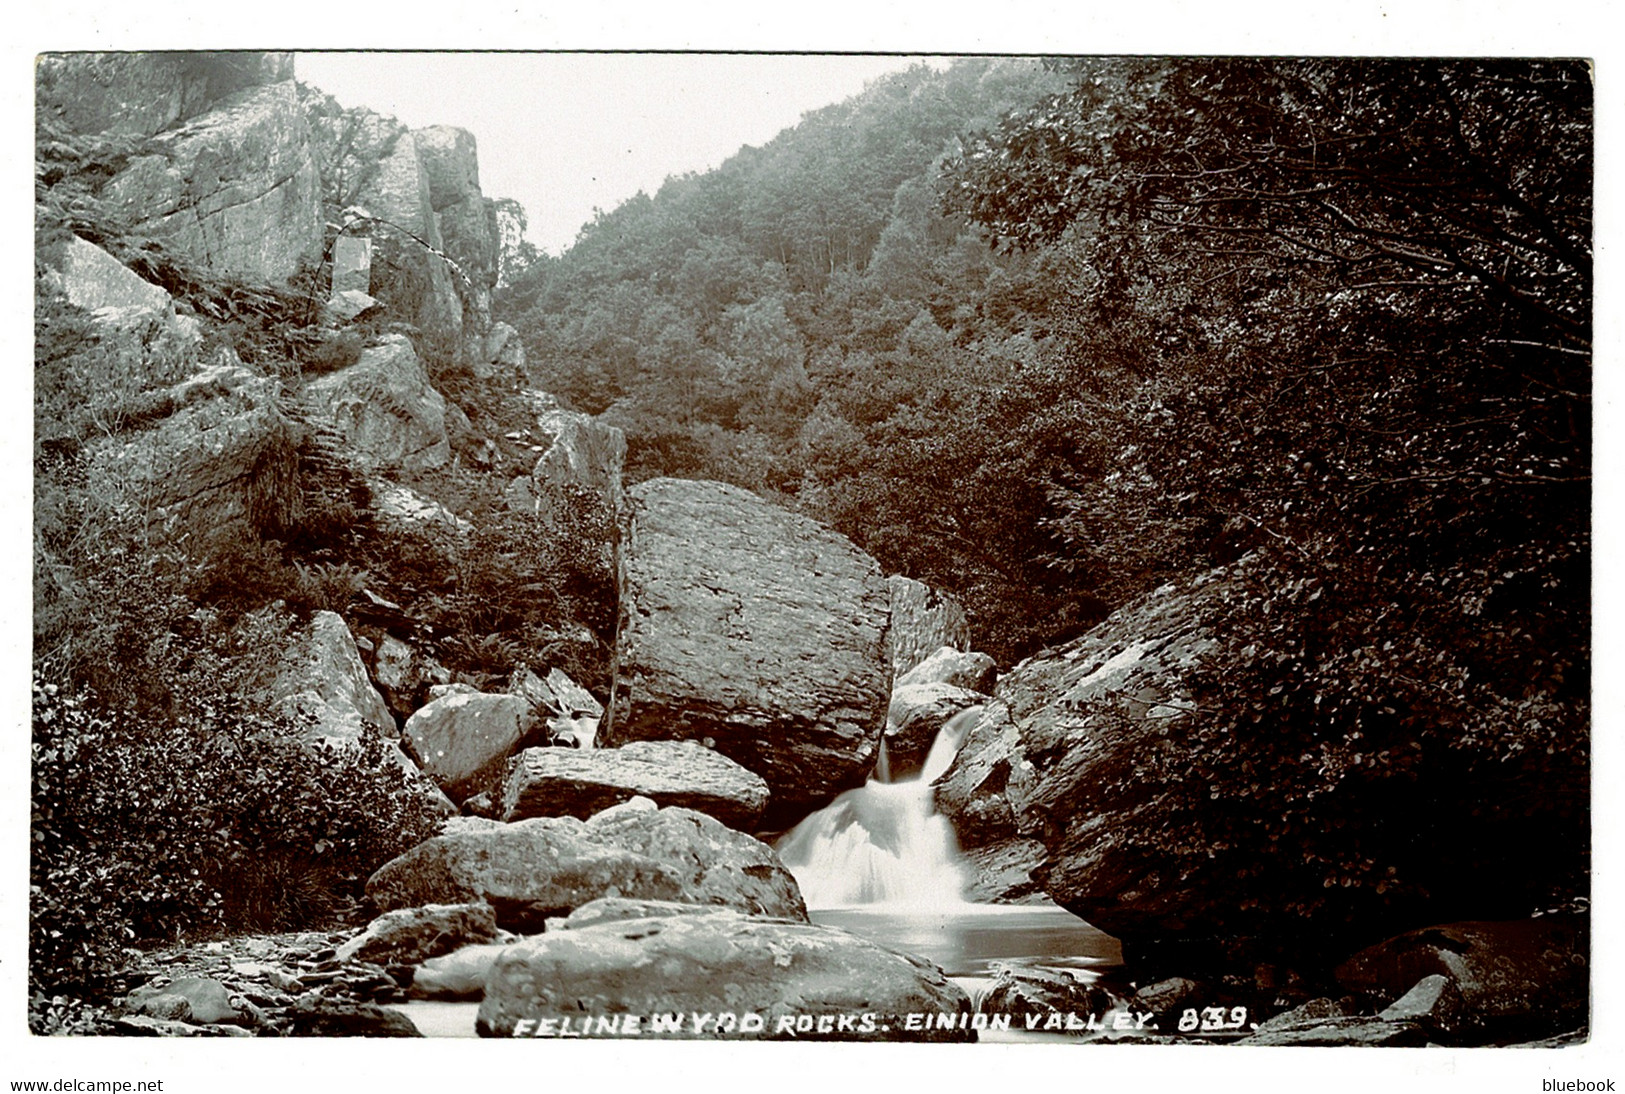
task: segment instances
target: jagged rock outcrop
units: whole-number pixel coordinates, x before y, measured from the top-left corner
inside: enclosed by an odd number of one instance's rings
[[[483,372],[485,342],[491,325],[491,292],[497,281],[499,236],[494,202],[484,197],[480,189],[475,135],[464,129],[443,125],[414,130],[412,135],[429,182],[430,201],[435,223],[447,255],[457,264],[467,282],[459,280],[458,289],[463,305],[464,357],[478,375]]]
[[[442,694],[412,714],[402,729],[403,739],[420,766],[453,801],[460,803],[499,784],[507,761],[533,726],[528,705],[516,695],[490,694],[469,690]]]
[[[474,818],[455,819],[438,835],[382,866],[366,883],[367,898],[382,911],[433,903],[487,902],[494,908],[499,926],[519,932],[540,931],[548,918],[563,915],[599,897],[618,896],[723,906],[749,913],[805,920],[805,908],[796,884],[771,848],[700,813],[675,807],[659,809],[647,799],[635,799],[583,821],[573,818],[539,818],[507,824]]]
[[[885,643],[891,598],[875,562],[836,532],[772,505],[746,490],[718,483],[656,479],[628,491],[630,517],[622,554],[615,693],[601,738],[610,746],[637,740],[708,739],[720,753],[767,779],[772,796],[769,816],[798,817],[846,787],[860,784],[874,764],[889,695],[890,674]]]
[[[230,51],[187,53],[165,52],[101,52],[42,54],[36,62],[36,108],[39,114],[75,133],[113,133],[130,136],[150,136],[196,114],[226,96],[248,87],[290,80],[294,74],[293,53]]]
[[[515,480],[507,493],[509,508],[558,516],[568,511],[573,495],[583,492],[599,500],[612,514],[620,512],[624,504],[622,482],[627,445],[623,431],[590,415],[564,409],[544,392],[526,391],[522,393],[536,413],[536,423],[528,437],[541,450],[529,476]]]
[[[110,213],[130,224],[132,232],[150,237],[221,274],[268,282],[285,281],[304,264],[320,260],[323,240],[319,177],[311,155],[308,127],[292,80],[245,90],[151,141],[156,151],[136,157],[102,188],[100,197]]]
[[[698,1038],[968,1041],[976,1037],[969,1028],[905,1031],[905,1015],[969,1015],[970,998],[934,964],[880,947],[842,930],[720,911],[705,914],[619,920],[566,929],[516,943],[497,957],[489,976],[476,1027],[481,1036],[522,1036],[542,1023],[609,1015],[682,1015],[682,1027],[668,1035]],[[760,1016],[761,1026],[738,1024],[743,1015]],[[713,1016],[702,1028],[693,1017]]]
[[[889,653],[893,679],[900,677],[944,646],[963,651],[969,650],[971,637],[964,609],[957,599],[922,582],[900,575],[891,575],[887,580],[890,596],[892,622],[889,634]]]
[[[527,748],[515,760],[503,794],[503,819],[509,821],[548,816],[572,816],[584,819],[634,797],[646,797],[663,806],[674,805],[701,812],[736,830],[751,831],[768,805],[768,786],[761,778],[697,742],[631,742],[619,748],[586,750],[558,748]]]
[[[440,365],[466,363],[477,368],[484,362],[483,346],[490,324],[490,293],[495,284],[497,245],[494,205],[480,193],[474,137],[466,131],[443,125],[413,131],[394,119],[364,108],[344,109],[328,95],[309,91],[303,104],[312,130],[316,161],[327,185],[326,200],[334,216],[344,216],[347,234],[366,234],[372,247],[369,293],[385,307],[387,315],[415,325],[425,337],[424,352]]]
[[[950,819],[962,848],[978,847],[1018,837],[1016,809],[1024,804],[1032,769],[1022,753],[1020,731],[1012,724],[1008,704],[997,698],[984,706],[983,715],[967,736],[949,770],[933,785],[936,810]]]
[[[90,446],[89,474],[107,495],[142,499],[150,526],[205,541],[230,529],[274,522],[291,500],[285,492],[297,460],[300,430],[278,409],[275,381],[251,372],[228,354],[180,383],[147,394],[125,430]],[[167,322],[142,318],[120,328],[131,340],[113,339],[137,354],[140,330],[151,330],[162,340],[173,330]]]
[[[442,466],[450,457],[445,425],[445,400],[431,385],[426,370],[409,338],[393,333],[362,352],[359,362],[306,383],[301,399],[311,416],[328,422],[368,468],[421,470]]]
[[[391,739],[400,733],[381,695],[373,688],[353,637],[345,621],[333,611],[318,611],[285,657],[272,689],[274,703],[282,710],[306,725],[310,737],[345,742],[358,740],[368,728]]]

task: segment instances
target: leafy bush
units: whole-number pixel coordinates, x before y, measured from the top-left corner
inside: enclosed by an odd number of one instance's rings
[[[194,677],[183,717],[154,719],[108,710],[86,691],[72,691],[48,680],[49,670],[36,670],[34,682],[30,977],[36,989],[90,983],[118,966],[123,947],[225,930],[280,929],[316,925],[358,897],[361,885],[373,868],[432,834],[436,816],[374,736],[345,749],[302,741],[298,726],[245,709],[237,697]]]

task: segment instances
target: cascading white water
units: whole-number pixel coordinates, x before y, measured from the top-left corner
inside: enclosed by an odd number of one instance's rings
[[[876,772],[864,787],[846,791],[827,807],[807,817],[778,843],[778,853],[799,884],[809,908],[835,908],[863,903],[939,908],[961,905],[965,880],[952,827],[934,808],[931,783],[947,770],[983,709],[977,705],[957,714],[942,726],[918,775],[895,783],[888,780],[884,743]]]

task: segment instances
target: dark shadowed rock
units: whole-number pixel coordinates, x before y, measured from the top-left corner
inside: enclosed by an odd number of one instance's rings
[[[421,1033],[409,1018],[398,1011],[372,1003],[331,1000],[308,994],[299,998],[286,1010],[287,1036],[345,1037],[421,1037]]]
[[[797,817],[847,787],[860,784],[873,766],[890,691],[885,642],[890,598],[875,562],[840,535],[806,518],[781,510],[746,490],[718,483],[657,479],[629,491],[630,522],[622,553],[616,692],[602,735],[608,745],[648,739],[711,739],[718,751],[768,780],[774,815]]]
[[[495,909],[499,926],[520,932],[540,930],[548,917],[563,915],[594,899],[614,896],[727,906],[751,913],[805,919],[805,908],[793,879],[769,847],[704,815],[674,807],[658,811],[648,799],[635,799],[584,822],[574,818],[539,818],[506,824],[470,818],[449,822],[444,832],[382,866],[367,882],[367,897],[382,910],[433,903],[487,902]]]
[[[376,918],[360,933],[337,949],[337,959],[346,962],[356,960],[384,964],[414,964],[449,953],[469,944],[489,942],[498,935],[493,910],[487,905],[475,903],[450,905],[434,904],[390,911]]]
[[[510,821],[542,816],[573,816],[586,819],[605,809],[641,795],[663,806],[674,805],[702,812],[733,828],[749,832],[760,818],[769,800],[766,782],[716,752],[691,742],[635,742],[613,749],[532,748],[524,750],[515,760],[504,794],[503,819]]]
[[[1394,1021],[1372,1016],[1345,1017],[1307,1020],[1259,1031],[1236,1043],[1249,1046],[1402,1047],[1422,1047],[1433,1041],[1430,1032],[1419,1023],[1407,1021]]]
[[[721,912],[611,921],[523,940],[500,954],[490,974],[476,1027],[482,1037],[524,1035],[522,1020],[575,1019],[611,1014],[651,1015],[684,1014],[682,1037],[731,1039],[974,1040],[972,1030],[902,1032],[904,1014],[969,1015],[970,999],[933,964],[884,949],[839,929]],[[693,1014],[761,1015],[761,1029],[693,1027]],[[866,1029],[858,1026],[864,1013],[876,1016]],[[803,1033],[792,1032],[797,1019],[810,1024]]]
[[[900,575],[891,575],[887,580],[892,619],[887,641],[893,679],[897,680],[944,646],[961,651],[970,649],[971,634],[963,607],[955,597],[919,581]]]
[[[1082,1019],[1126,1008],[1127,1003],[1104,986],[1081,979],[1063,971],[1000,963],[994,966],[994,982],[978,1006],[981,1012],[989,1014],[1008,1014],[1014,1019],[1016,1028],[1022,1028],[1030,1016],[1041,1021],[1055,1014],[1075,1015]]]
[[[1568,1029],[1585,1020],[1589,1012],[1589,954],[1586,918],[1572,915],[1550,915],[1521,921],[1487,921],[1452,923],[1409,932],[1360,951],[1335,970],[1339,984],[1382,1005],[1393,1004],[1425,978],[1440,975],[1453,982],[1459,996],[1463,1023],[1494,1033],[1511,1027],[1531,1037]]]

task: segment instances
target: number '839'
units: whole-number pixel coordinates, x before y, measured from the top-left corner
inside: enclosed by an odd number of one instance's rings
[[[1199,1030],[1205,1032],[1234,1030],[1243,1028],[1246,1024],[1247,1008],[1238,1006],[1227,1010],[1221,1007],[1207,1007],[1200,1010],[1193,1008],[1186,1008],[1182,1013],[1177,1027],[1180,1032],[1193,1032]]]

